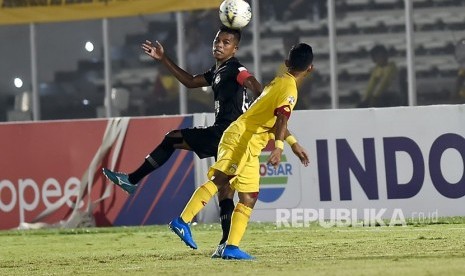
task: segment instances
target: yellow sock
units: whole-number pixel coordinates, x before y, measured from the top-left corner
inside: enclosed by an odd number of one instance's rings
[[[196,189],[191,198],[185,207],[182,213],[181,212],[181,217],[185,223],[191,222],[194,217],[208,202],[218,191],[217,187],[212,181],[208,181],[203,185]]]
[[[234,211],[231,220],[231,224],[230,231],[228,236],[227,245],[233,245],[238,246],[245,232],[250,216],[252,212],[252,209],[238,202]]]

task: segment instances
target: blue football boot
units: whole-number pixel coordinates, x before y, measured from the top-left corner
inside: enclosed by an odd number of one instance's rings
[[[192,237],[191,231],[189,225],[185,222],[183,221],[181,217],[172,220],[169,224],[170,229],[178,236],[180,237],[182,241],[184,241],[186,245],[193,249],[197,249],[197,246]]]
[[[243,251],[239,249],[239,247],[231,245],[227,245],[224,249],[222,253],[222,258],[225,259],[244,260],[251,260],[255,259],[254,257]]]

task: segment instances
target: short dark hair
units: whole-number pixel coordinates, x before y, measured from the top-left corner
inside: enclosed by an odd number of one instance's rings
[[[385,46],[381,45],[375,45],[370,51],[370,53],[371,57],[375,57],[380,56],[386,57],[388,56],[388,52]]]
[[[312,64],[313,60],[313,54],[312,47],[309,45],[305,43],[300,43],[298,44],[293,46],[290,51],[289,54],[288,58],[289,62],[289,68],[294,70],[301,71],[305,71],[308,67],[308,66]]]
[[[242,33],[240,29],[233,29],[223,25],[219,28],[219,32],[223,32],[231,34],[237,39],[238,45],[241,40],[241,33]]]

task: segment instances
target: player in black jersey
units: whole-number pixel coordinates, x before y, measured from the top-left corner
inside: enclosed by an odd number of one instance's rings
[[[201,158],[216,157],[219,142],[225,129],[242,114],[246,111],[251,101],[248,96],[247,88],[253,92],[254,97],[258,97],[262,90],[261,85],[234,56],[237,50],[241,37],[241,31],[222,26],[217,33],[213,42],[212,52],[216,62],[205,74],[193,75],[180,68],[164,53],[164,48],[157,40],[154,44],[148,40],[141,45],[147,55],[160,62],[184,85],[189,88],[212,86],[214,93],[215,115],[215,122],[211,127],[191,128],[170,131],[165,135],[164,139],[145,159],[139,168],[129,174],[114,172],[104,168],[103,172],[107,178],[130,194],[134,193],[140,180],[164,164],[177,149],[181,149],[193,151]],[[229,188],[218,192],[221,222],[223,231],[223,237],[217,250],[212,257],[220,257],[220,251],[228,236],[231,216],[235,206],[233,200],[234,191]]]

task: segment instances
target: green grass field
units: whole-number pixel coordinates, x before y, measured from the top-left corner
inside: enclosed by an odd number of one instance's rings
[[[271,224],[251,223],[240,247],[257,257],[257,261],[229,261],[209,258],[219,239],[221,230],[218,224],[204,224],[193,226],[191,230],[199,247],[198,251],[189,249],[165,226],[97,228],[69,230],[46,230],[6,231],[0,232],[0,275],[151,275],[170,274],[197,275],[217,274],[256,275],[414,275],[465,275],[465,219],[448,219],[432,225],[422,224],[410,225],[406,227],[343,227],[323,228],[316,225],[305,228],[277,228]]]

